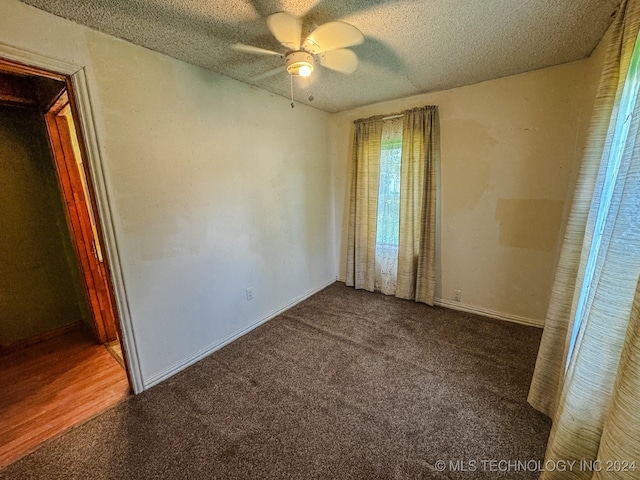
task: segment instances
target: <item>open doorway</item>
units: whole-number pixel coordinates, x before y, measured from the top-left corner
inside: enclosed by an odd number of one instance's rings
[[[0,236],[0,251],[3,267],[14,273],[3,276],[6,285],[0,303],[0,378],[3,388],[0,397],[0,468],[24,455],[45,441],[107,409],[127,396],[130,391],[126,358],[120,344],[121,334],[101,225],[77,114],[72,83],[67,76],[0,59],[0,134],[5,137],[0,148],[4,212],[0,211],[4,234]]]

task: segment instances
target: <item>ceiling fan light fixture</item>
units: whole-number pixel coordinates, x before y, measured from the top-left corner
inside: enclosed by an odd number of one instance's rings
[[[309,77],[314,69],[314,62],[313,55],[308,52],[300,50],[300,51],[291,52],[286,57],[286,68],[288,73],[293,76]]]

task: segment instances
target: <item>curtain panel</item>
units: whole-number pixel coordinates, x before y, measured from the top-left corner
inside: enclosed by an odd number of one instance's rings
[[[427,106],[406,111],[404,117],[401,172],[400,219],[398,272],[396,296],[433,305],[435,286],[436,193],[437,169],[440,160],[439,127],[438,106]]]
[[[353,123],[355,128],[353,144],[348,240],[346,285],[374,292],[375,280],[375,259],[378,189],[383,121],[383,115],[366,119],[357,120]]]

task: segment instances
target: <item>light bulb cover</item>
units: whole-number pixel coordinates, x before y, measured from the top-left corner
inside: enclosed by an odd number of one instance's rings
[[[314,69],[314,62],[313,55],[305,51],[302,50],[289,53],[286,57],[286,68],[288,73],[293,76],[301,76],[306,77],[310,76]]]

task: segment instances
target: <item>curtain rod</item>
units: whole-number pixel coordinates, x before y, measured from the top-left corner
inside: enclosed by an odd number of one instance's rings
[[[382,118],[383,121],[393,119],[400,118],[404,116],[404,114],[396,114],[398,115],[393,115],[385,117]]]

